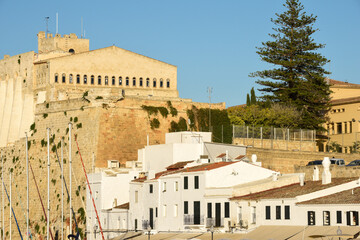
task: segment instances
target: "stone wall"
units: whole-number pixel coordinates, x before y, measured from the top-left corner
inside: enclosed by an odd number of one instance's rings
[[[234,144],[239,145],[243,144],[244,145],[248,145],[252,146],[256,148],[275,149],[283,150],[296,151],[316,151],[316,142],[310,141],[293,141],[266,139],[244,138],[234,138],[233,141]]]

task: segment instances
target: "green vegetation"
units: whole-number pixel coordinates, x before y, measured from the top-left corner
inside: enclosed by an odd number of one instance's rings
[[[160,124],[159,120],[156,118],[152,118],[154,119],[150,120],[150,125],[151,129],[159,128]]]

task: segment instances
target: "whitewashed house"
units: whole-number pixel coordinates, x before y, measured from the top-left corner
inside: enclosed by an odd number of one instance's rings
[[[254,181],[272,176],[276,172],[260,167],[255,164],[242,161],[235,161],[208,163],[202,163],[185,161],[168,166],[166,170],[158,173],[149,175],[132,181],[130,185],[130,229],[137,230],[145,230],[148,226],[157,231],[181,231],[189,229],[200,229],[204,230],[212,225],[216,227],[226,227],[230,219],[230,203],[229,199],[232,195],[232,191],[231,187],[243,183]]]

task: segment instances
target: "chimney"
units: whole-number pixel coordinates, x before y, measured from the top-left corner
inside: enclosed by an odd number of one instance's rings
[[[319,181],[319,170],[318,166],[315,166],[314,169],[313,177],[313,181]]]
[[[304,186],[305,174],[304,173],[300,173],[299,178],[299,180],[300,186]]]
[[[227,163],[229,158],[228,151],[229,150],[226,150],[226,161]]]
[[[257,159],[257,155],[256,154],[252,154],[251,158],[252,162],[252,163],[256,163]]]
[[[331,163],[329,157],[324,157],[324,160],[322,162],[323,167],[322,180],[322,184],[327,184],[331,183],[331,178],[330,165]]]

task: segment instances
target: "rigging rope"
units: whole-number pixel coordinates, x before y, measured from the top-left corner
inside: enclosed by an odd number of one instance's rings
[[[77,135],[75,134],[74,133],[76,143],[77,145],[78,152],[80,157],[84,172],[87,182],[87,183],[89,190],[90,196],[91,196],[94,208],[98,222],[100,231],[102,236],[102,239],[105,240],[103,232],[101,225],[101,224],[96,207],[94,199],[89,182],[88,178],[84,164],[79,147],[77,139]]]
[[[20,234],[21,240],[23,240],[23,239],[18,223],[17,219],[15,215],[15,213],[13,207],[11,207],[12,212],[16,223],[19,234]],[[5,185],[3,181],[3,185],[9,202],[10,204],[10,198],[9,196]]]

